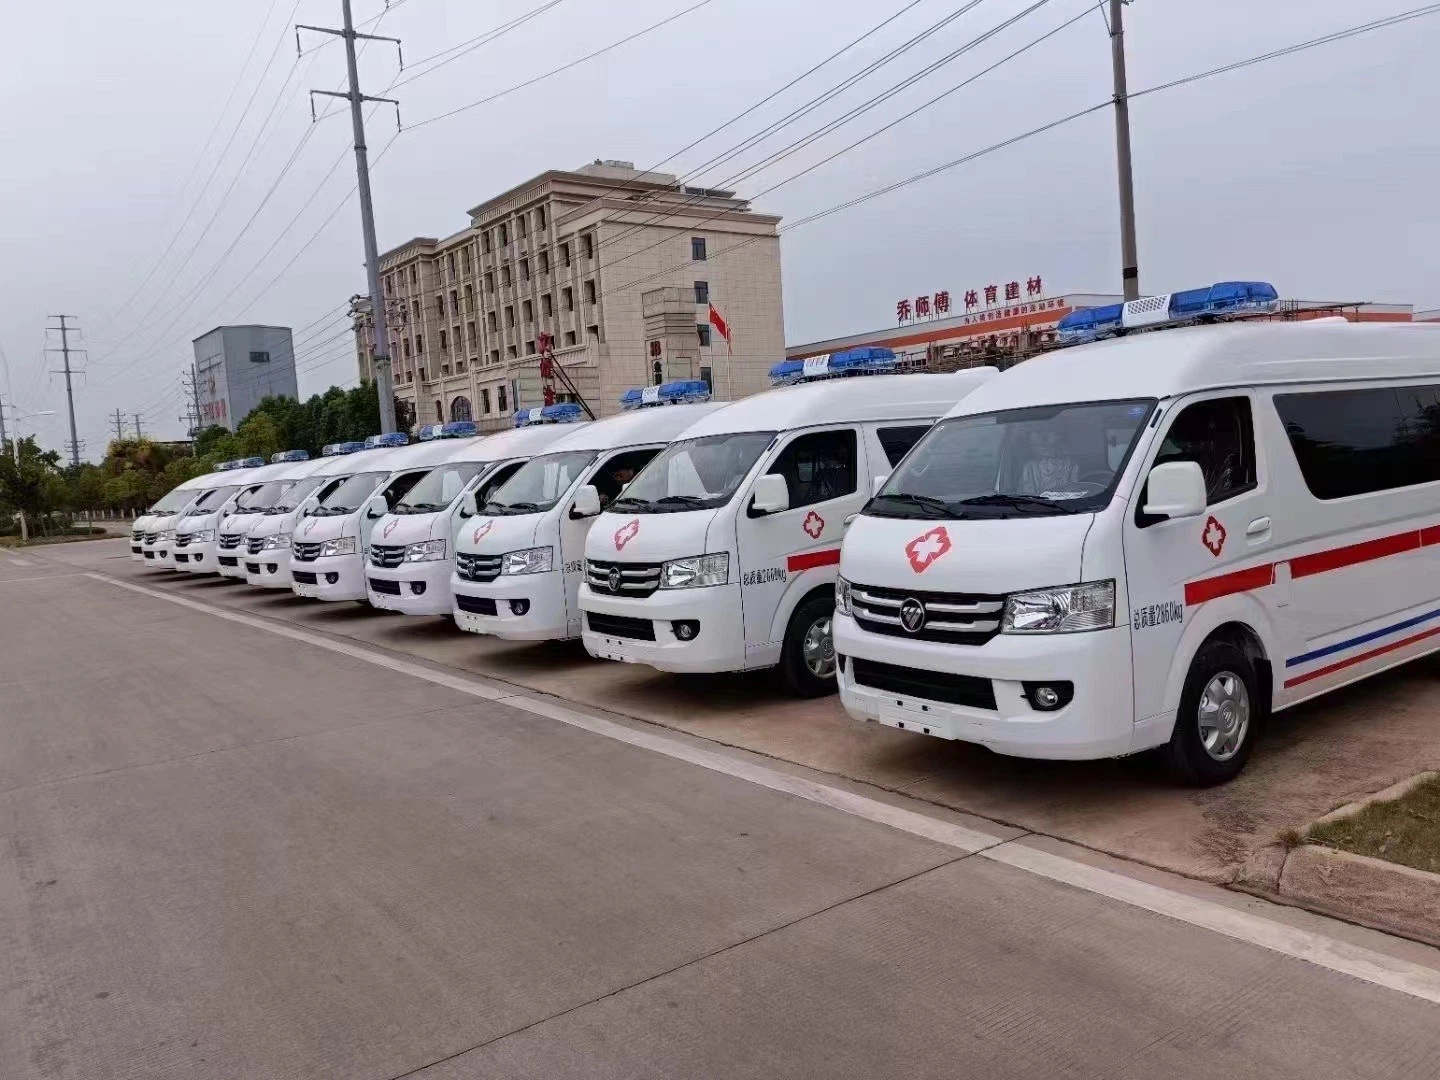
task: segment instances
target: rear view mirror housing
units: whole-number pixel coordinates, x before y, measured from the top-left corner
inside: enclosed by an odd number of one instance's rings
[[[389,512],[389,504],[383,495],[375,495],[366,503],[365,510],[366,516],[371,519],[377,519],[383,516]]]
[[[872,484],[871,497],[878,496],[881,490],[889,479],[890,474],[874,477]]]
[[[461,519],[467,519],[476,516],[478,512],[478,506],[475,491],[467,491],[460,497],[458,514]]]
[[[602,510],[598,489],[592,483],[579,486],[568,515],[573,519],[591,518],[599,515]]]
[[[748,512],[749,516],[756,517],[782,512],[790,508],[788,485],[783,475],[772,473],[759,476],[755,483]]]
[[[303,501],[298,509],[297,516],[300,518],[307,518],[312,516],[319,503],[319,499],[312,494]]]
[[[1208,495],[1205,479],[1200,465],[1192,461],[1177,461],[1157,465],[1150,471],[1147,482],[1147,498],[1143,511],[1146,515],[1170,519],[1194,518],[1204,512],[1208,504]]]

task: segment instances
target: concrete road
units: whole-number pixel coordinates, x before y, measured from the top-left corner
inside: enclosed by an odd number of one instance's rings
[[[45,560],[0,554],[0,1078],[457,1078],[965,1077],[1391,1077],[1440,1075],[1440,958],[1431,950],[1153,873],[1128,876],[1076,852],[854,785],[826,786],[809,774],[507,688],[314,630],[236,613],[192,589],[124,587]]]

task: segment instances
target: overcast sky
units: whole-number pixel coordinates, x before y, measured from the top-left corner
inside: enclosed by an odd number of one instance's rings
[[[77,315],[89,356],[75,393],[80,435],[92,460],[103,451],[112,410],[143,413],[146,431],[177,438],[182,428],[179,376],[192,360],[190,339],[222,322],[262,322],[296,327],[302,395],[356,379],[341,305],[364,286],[358,212],[352,199],[310,240],[355,184],[348,120],[340,114],[312,127],[306,89],[341,85],[344,53],[336,43],[296,59],[292,21],[334,25],[340,0],[147,1],[58,0],[9,6],[0,88],[0,250],[6,277],[0,316],[5,400],[56,414],[26,423],[54,448],[68,438],[59,355],[43,356],[47,314]],[[1388,301],[1440,308],[1440,220],[1434,209],[1440,166],[1440,14],[1138,100],[1132,106],[1142,289],[1161,292],[1239,276],[1270,279],[1285,297]],[[652,167],[904,7],[907,0],[714,0],[648,36],[502,99],[402,133],[373,171],[381,250],[415,235],[444,236],[466,225],[466,209],[545,169],[613,157]],[[1119,291],[1113,116],[1106,110],[784,236],[786,340],[796,343],[892,324],[897,298],[1042,275],[1047,291]],[[759,207],[795,220],[1109,98],[1111,62],[1098,11],[867,144],[768,194],[764,190],[897,117],[1077,14],[1094,0],[1055,0],[814,145],[734,185]],[[1364,6],[1341,0],[1138,0],[1126,10],[1131,91],[1404,10],[1418,0]],[[690,6],[696,0],[565,0],[520,28],[396,90],[407,126],[517,84]],[[936,34],[737,160],[693,176],[692,183],[727,184],[738,170],[849,110],[1030,5],[1019,0],[985,0]],[[957,8],[956,0],[922,0],[902,17],[753,114],[665,166],[692,169],[837,83]],[[373,30],[402,37],[411,66],[540,5],[544,0],[402,0]],[[360,60],[366,90],[380,94],[397,76],[394,46],[373,43]],[[372,155],[396,135],[394,112],[383,106],[370,123]],[[382,0],[355,0],[357,21],[379,15]]]

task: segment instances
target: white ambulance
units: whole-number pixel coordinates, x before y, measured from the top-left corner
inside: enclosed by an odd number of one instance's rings
[[[585,425],[581,423],[531,425],[470,441],[456,449],[446,461],[436,466],[397,503],[392,511],[377,523],[372,538],[367,579],[369,601],[373,607],[416,615],[450,615],[452,608],[451,580],[454,569],[458,529],[463,535],[465,522],[529,459]]]
[[[857,374],[894,369],[893,353],[867,349],[775,366],[772,379],[807,378],[815,381],[771,391],[734,403],[700,420],[657,456],[591,528],[586,545],[586,581],[579,593],[585,647],[592,655],[680,672],[748,670],[780,665],[786,683],[799,694],[820,694],[834,690],[833,651],[830,632],[840,541],[847,522],[869,498],[874,486],[949,407],[997,374],[989,367],[943,375]]]
[[[184,481],[168,492],[133,522],[130,551],[132,560],[142,562],[154,562],[161,534],[179,513],[185,509],[194,498],[218,477],[219,473],[209,473]]]
[[[164,515],[155,515],[153,524],[147,527],[142,544],[142,557],[157,569],[172,570],[176,568],[174,557],[177,524],[191,513],[205,513],[222,504],[244,486],[248,473],[265,462],[260,458],[249,458],[219,463],[216,472],[184,483],[177,488],[186,488],[191,496],[177,511]]]
[[[263,517],[251,526],[245,540],[241,563],[247,584],[258,587],[291,590],[293,583],[290,570],[292,535],[297,526],[337,487],[354,471],[362,471],[389,453],[390,449],[366,449],[363,441],[326,444],[315,469],[289,487]]]
[[[1197,784],[1223,782],[1241,770],[1269,713],[1440,648],[1440,328],[1418,325],[1352,325],[1340,320],[1237,323],[1132,331],[1274,307],[1274,289],[1261,283],[1223,283],[1088,314],[1101,333],[1127,332],[1124,337],[1057,351],[1022,363],[966,398],[921,442],[852,525],[844,542],[835,627],[843,704],[855,717],[1025,757],[1090,759],[1160,748],[1175,778]]]
[[[258,466],[247,471],[242,485],[223,501],[210,500],[205,506],[193,508],[177,519],[172,557],[177,571],[194,575],[214,574],[219,572],[220,532],[234,528],[232,522],[238,519],[254,521],[245,511],[257,496],[264,497],[264,492],[275,484],[286,471],[294,468],[293,464],[272,459],[271,463]]]
[[[443,440],[397,446],[408,435],[373,436],[366,444],[377,448],[392,447],[372,461],[364,461],[362,470],[354,471],[319,502],[304,521],[297,524],[292,535],[290,570],[294,594],[329,601],[362,601],[367,599],[366,571],[369,559],[369,546],[375,525],[426,473],[456,451],[458,443]]]
[[[583,577],[586,536],[603,507],[611,504],[629,481],[677,435],[723,405],[704,401],[710,393],[703,381],[682,381],[631,393],[637,400],[649,399],[644,406],[580,427],[523,466],[461,530],[456,542],[455,574],[450,583],[454,596],[454,619],[460,629],[512,639],[537,640],[579,638],[581,622],[578,594]]]
[[[297,482],[323,467],[324,458],[311,459],[305,450],[293,450],[275,454],[272,458],[272,479],[238,499],[235,508],[218,529],[216,538],[215,569],[221,576],[243,580],[246,574],[244,563],[249,533]]]

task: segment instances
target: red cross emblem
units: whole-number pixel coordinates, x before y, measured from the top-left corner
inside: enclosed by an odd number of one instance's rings
[[[802,524],[802,529],[813,539],[818,539],[824,530],[825,522],[823,518],[812,510],[806,517]]]
[[[313,518],[307,522],[303,531],[305,535],[308,535],[313,529],[317,523],[316,519]]]
[[[1202,542],[1213,556],[1220,557],[1228,534],[1224,527],[1214,516],[1210,516],[1202,534]]]
[[[477,544],[490,531],[493,526],[493,520],[487,520],[482,523],[473,531],[472,538],[472,543]]]
[[[938,526],[910,541],[904,549],[912,568],[917,574],[922,573],[933,563],[950,550],[952,545],[945,526]]]
[[[617,551],[622,550],[626,544],[638,534],[640,527],[639,519],[634,519],[615,532],[614,537],[614,545]]]
[[[392,519],[385,527],[382,532],[382,538],[388,538],[390,535],[398,525],[398,519]]]

